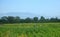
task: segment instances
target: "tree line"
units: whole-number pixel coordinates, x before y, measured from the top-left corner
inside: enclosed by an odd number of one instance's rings
[[[43,23],[56,22],[60,22],[60,19],[56,18],[58,17],[54,18],[50,18],[48,19],[42,16],[41,15],[40,19],[37,17],[30,18],[28,17],[24,19],[22,19],[18,16],[14,17],[15,16],[2,16],[4,17],[0,17],[0,23]]]

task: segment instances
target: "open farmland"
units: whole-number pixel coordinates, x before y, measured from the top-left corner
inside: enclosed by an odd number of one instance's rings
[[[60,23],[23,23],[19,24],[8,24],[0,25],[0,37],[60,37]]]

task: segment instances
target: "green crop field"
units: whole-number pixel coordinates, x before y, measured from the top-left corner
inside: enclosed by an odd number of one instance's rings
[[[0,25],[0,37],[60,37],[60,23],[23,23],[19,24],[8,24]]]

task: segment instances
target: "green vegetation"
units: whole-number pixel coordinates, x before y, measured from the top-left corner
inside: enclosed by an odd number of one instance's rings
[[[0,37],[60,37],[60,23],[22,23],[18,24],[8,24],[0,25]]]
[[[15,16],[4,16],[0,18],[0,24],[4,24],[11,23],[49,23],[54,22],[52,23],[60,22],[60,19],[56,17],[57,18],[46,18],[42,16],[40,17],[42,18],[35,17],[31,18],[27,17],[28,18],[23,19],[18,16],[14,17]]]

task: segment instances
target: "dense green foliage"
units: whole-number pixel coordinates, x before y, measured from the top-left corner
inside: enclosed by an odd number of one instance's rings
[[[0,29],[0,37],[60,37],[60,23],[22,23],[18,24],[5,24],[2,26],[1,24]]]
[[[15,16],[17,17],[9,16],[4,16],[0,18],[0,23],[40,23],[53,22],[60,22],[60,18],[59,20],[56,16],[56,18],[49,18],[51,19],[44,18],[42,15],[40,19],[38,17],[30,18],[28,17],[24,19],[19,18],[21,17]]]

